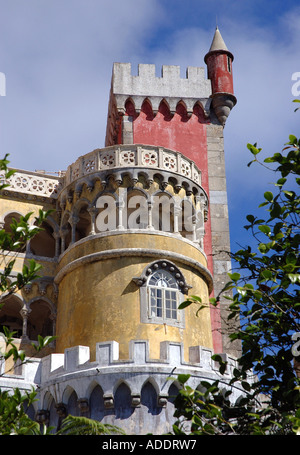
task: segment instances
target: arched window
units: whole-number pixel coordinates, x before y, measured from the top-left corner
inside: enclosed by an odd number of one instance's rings
[[[152,415],[152,416],[160,414],[162,410],[162,408],[158,406],[158,399],[156,391],[153,385],[148,381],[143,385],[141,392],[141,407],[143,407],[147,409],[147,413]]]
[[[20,222],[22,218],[22,214],[15,212],[11,212],[6,215],[4,219],[3,225],[3,229],[11,236],[11,239],[7,245],[6,242],[3,246],[3,249],[24,253],[26,249],[26,244],[22,244],[22,240],[20,245],[16,244],[14,246],[13,241],[16,241],[15,229],[13,227],[14,224]]]
[[[124,420],[130,417],[134,411],[134,408],[132,408],[132,401],[131,392],[129,388],[125,383],[121,383],[118,387],[114,396],[114,401],[115,415],[116,419]]]
[[[184,328],[184,312],[178,310],[179,304],[184,300],[190,286],[186,282],[184,276],[175,264],[166,260],[158,260],[148,265],[139,277],[132,278],[133,280],[140,288],[141,322],[146,323],[166,324]]]
[[[161,269],[154,272],[148,279],[149,317],[176,320],[178,319],[178,305],[179,295],[177,282],[173,276],[165,270]]]
[[[51,309],[49,303],[45,301],[41,298],[34,301],[30,304],[30,311],[28,319],[28,335],[31,341],[38,341],[38,335],[41,335],[43,337],[49,336],[53,336],[53,323]]]
[[[1,306],[0,311],[0,332],[3,332],[3,326],[7,327],[10,331],[14,332],[14,338],[21,338],[23,329],[23,320],[20,312],[24,303],[16,296],[12,295],[13,296],[9,296]]]
[[[48,257],[52,258],[55,257],[55,240],[53,235],[54,231],[48,222],[43,222],[41,226],[42,230],[37,234],[34,237],[30,242],[30,250],[34,255],[39,256]]]
[[[98,385],[96,385],[93,390],[90,396],[89,404],[90,410],[90,418],[99,421],[101,421],[106,414],[106,409],[104,403],[103,391],[101,387]]]
[[[91,219],[90,215],[88,211],[88,205],[84,204],[81,208],[78,214],[78,219],[79,217],[76,227],[76,236],[75,241],[79,240],[88,236],[91,230]]]
[[[78,397],[75,391],[73,391],[70,396],[68,400],[67,409],[69,414],[73,416],[79,416],[80,414],[79,408],[78,405]]]

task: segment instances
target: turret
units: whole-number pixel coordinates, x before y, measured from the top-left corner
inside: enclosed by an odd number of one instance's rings
[[[204,59],[207,65],[208,77],[211,81],[212,89],[212,106],[220,123],[224,126],[231,110],[237,102],[236,98],[234,95],[233,87],[232,64],[234,58],[232,53],[228,50],[219,30],[217,26],[209,52],[206,55]]]

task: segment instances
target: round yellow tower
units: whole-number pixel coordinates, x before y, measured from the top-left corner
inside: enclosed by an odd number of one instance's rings
[[[213,348],[209,302],[209,295],[212,290],[212,281],[203,249],[204,223],[206,218],[208,201],[207,196],[201,185],[201,173],[194,163],[179,153],[165,148],[141,145],[119,145],[96,150],[80,158],[67,169],[64,188],[59,197],[61,212],[61,253],[55,281],[59,288],[56,329],[57,341],[57,353],[76,345],[90,346],[91,358],[95,357],[96,343],[111,340],[118,341],[120,348],[120,358],[129,359],[129,340],[150,340],[150,358],[160,358],[160,343],[166,340],[183,343],[187,360],[189,347],[199,345]],[[178,310],[178,306],[189,294],[200,296],[208,306],[197,315],[193,306],[184,311]]]

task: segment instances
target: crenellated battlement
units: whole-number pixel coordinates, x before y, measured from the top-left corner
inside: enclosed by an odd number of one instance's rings
[[[171,66],[163,65],[161,71],[161,77],[156,77],[156,66],[153,64],[138,64],[138,76],[132,74],[131,63],[114,63],[113,70],[112,88],[114,94],[149,96],[184,98],[209,98],[211,94],[211,81],[205,78],[205,72],[203,67],[188,67],[186,70],[186,78],[182,78],[180,72],[180,67],[173,65]]]
[[[2,361],[0,373],[4,376],[0,380],[0,386],[4,388],[9,378],[17,384],[27,383],[25,387],[17,385],[21,388],[27,389],[30,383],[41,386],[50,380],[60,378],[66,375],[88,373],[92,374],[114,372],[137,371],[146,367],[146,372],[150,369],[162,372],[165,368],[168,373],[175,368],[201,372],[218,373],[220,364],[212,359],[213,350],[203,346],[195,346],[189,347],[189,361],[184,361],[184,347],[182,342],[165,341],[160,343],[160,359],[154,359],[150,358],[149,340],[131,340],[129,346],[129,359],[119,359],[119,344],[115,341],[100,342],[96,344],[96,361],[90,361],[90,348],[86,346],[76,346],[66,349],[64,353],[55,353],[28,363],[19,366],[15,374],[5,374],[5,365]],[[236,359],[228,354],[220,354],[224,361],[228,362],[224,377],[231,377],[233,369],[238,367]]]
[[[64,354],[52,354],[42,359],[42,364],[41,381],[43,382],[52,378],[72,373],[79,373],[85,371],[98,369],[96,370],[103,373],[115,368],[118,372],[127,367],[133,368],[146,366],[148,370],[150,366],[160,370],[165,366],[170,372],[170,367],[194,369],[204,371],[215,372],[219,372],[219,364],[212,359],[213,351],[209,348],[201,346],[193,346],[189,348],[189,361],[184,361],[184,348],[183,343],[168,341],[160,342],[160,359],[151,359],[149,353],[149,340],[131,340],[129,346],[129,358],[125,360],[119,358],[119,344],[115,341],[100,342],[96,344],[96,361],[90,361],[90,349],[86,346],[76,346],[65,350]],[[231,376],[233,368],[237,368],[237,362],[235,358],[226,354],[220,354],[228,364],[225,376]]]
[[[109,106],[109,115],[108,130],[110,130],[112,118],[116,117],[116,112],[122,115],[126,112],[126,103],[130,100],[133,104],[136,112],[139,113],[145,100],[150,103],[154,116],[158,111],[162,100],[167,105],[171,114],[174,114],[179,103],[184,105],[189,116],[197,103],[202,109],[205,117],[209,117],[211,100],[211,81],[205,78],[204,68],[200,67],[188,67],[186,71],[186,78],[181,77],[179,66],[162,66],[161,77],[156,76],[156,67],[152,64],[138,64],[138,76],[132,75],[131,63],[115,63],[113,68],[111,92]]]

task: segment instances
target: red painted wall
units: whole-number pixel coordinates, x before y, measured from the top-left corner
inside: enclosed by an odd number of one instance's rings
[[[134,143],[138,143],[165,147],[173,150],[178,151],[195,162],[195,163],[202,172],[202,185],[207,192],[208,190],[207,158],[206,147],[206,127],[203,112],[200,107],[196,106],[192,115],[188,117],[184,105],[179,105],[175,114],[171,115],[167,106],[162,103],[158,112],[154,117],[150,104],[145,102],[142,107],[140,114],[136,115],[132,110],[132,106],[128,106],[127,110],[128,114],[133,116],[133,139]]]

